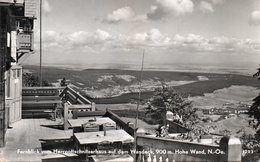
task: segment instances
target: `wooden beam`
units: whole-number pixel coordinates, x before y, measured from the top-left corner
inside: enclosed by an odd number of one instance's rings
[[[117,115],[111,111],[109,110],[107,110],[107,114],[106,112],[105,116],[110,118],[115,121],[117,125],[123,129],[129,134],[132,136],[134,136],[134,128],[133,128],[126,123]]]
[[[64,105],[64,130],[68,130],[69,125],[68,120],[68,105],[66,102]]]
[[[0,8],[2,6],[3,7],[14,6],[14,3],[3,3],[5,2],[1,3],[0,1]],[[18,3],[20,4],[15,4],[15,6],[19,7],[23,7],[23,4]]]
[[[3,114],[5,114],[5,82],[4,80],[6,68],[6,64],[7,46],[7,21],[6,19],[7,15],[6,8],[2,7],[0,7],[0,113]],[[5,115],[2,115],[4,116],[0,117],[0,147],[4,147],[5,145],[5,140],[6,122]]]

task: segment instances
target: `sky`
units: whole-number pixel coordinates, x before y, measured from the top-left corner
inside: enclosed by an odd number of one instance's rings
[[[192,67],[198,66],[225,67],[233,68],[238,67],[248,68],[257,67],[260,63],[260,0],[61,0],[43,0],[43,15],[42,19],[43,25],[43,65],[69,65],[87,68],[101,68],[112,67],[115,65],[123,67],[128,66],[136,66],[141,65],[142,53],[145,52],[145,67],[161,67],[166,66],[174,68],[174,65],[186,65]],[[39,16],[35,23],[35,54],[31,55],[23,60],[23,64],[39,64]]]

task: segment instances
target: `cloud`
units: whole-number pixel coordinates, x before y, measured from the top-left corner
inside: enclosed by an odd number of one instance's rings
[[[135,34],[133,38],[132,39],[133,42],[142,43],[143,45],[152,46],[161,46],[168,45],[169,41],[170,43],[170,38],[166,36],[163,35],[158,29],[154,28],[149,31],[144,33],[139,33]]]
[[[259,52],[260,46],[260,42],[254,41],[256,40],[246,39],[247,40],[223,37],[204,38],[203,36],[192,34],[188,34],[187,36],[175,35],[172,40],[172,44],[171,49],[178,49],[181,51],[185,51],[187,50],[193,53],[197,51],[201,52],[216,53],[235,53],[239,54],[243,53],[255,53]]]
[[[206,44],[214,50],[214,51],[223,52],[243,53],[257,52],[259,52],[260,42],[254,41],[256,40],[246,39],[241,39],[222,37],[215,37],[208,40],[208,44]]]
[[[164,18],[169,15],[173,15],[178,16],[183,15],[187,13],[192,13],[194,8],[194,5],[192,1],[190,0],[157,0],[156,3],[156,5],[152,6],[151,6],[150,10],[147,14],[147,18],[153,20],[160,20]]]
[[[44,37],[46,41],[50,41],[54,39],[56,39],[57,33],[56,31],[45,31],[44,36]]]
[[[202,1],[198,1],[198,3],[197,8],[204,13],[212,13],[216,10],[214,8],[215,6],[224,4],[225,0],[200,0]]]
[[[187,52],[191,54],[200,53],[215,53],[224,54],[231,53],[235,54],[256,53],[260,53],[260,42],[255,40],[249,39],[239,39],[224,37],[225,36],[219,37],[206,38],[200,35],[190,33],[186,35],[181,35],[177,34],[172,37],[167,36],[167,34],[161,32],[159,29],[153,28],[148,31],[127,35],[122,34],[116,35],[112,35],[104,30],[98,29],[93,32],[81,31],[70,33],[61,33],[54,31],[48,31],[44,32],[43,37],[43,47],[48,50],[62,49],[73,50],[91,50],[96,52],[105,51],[128,51],[145,48],[149,49],[150,48],[156,51],[165,50],[169,53],[173,53],[171,52],[178,53]]]
[[[216,4],[214,5],[219,4],[223,4],[225,0],[211,0],[213,4]]]
[[[205,40],[205,38],[201,37],[203,36],[192,34],[188,34],[185,38],[184,36],[184,40],[183,43],[188,44],[200,44],[204,42]]]
[[[249,20],[249,24],[252,25],[260,25],[260,10],[255,10],[257,11],[253,11],[250,16]]]
[[[132,20],[134,18],[135,14],[132,8],[127,6],[126,7],[120,8],[114,11],[110,14],[109,14],[105,17],[103,21],[109,23],[119,23],[119,22]]]
[[[111,38],[111,36],[108,32],[98,29],[94,32],[94,33],[92,37],[96,40],[103,41],[107,40]]]
[[[66,49],[73,48],[97,48],[98,46],[102,46],[114,38],[107,32],[99,29],[98,29],[92,33],[84,31],[79,31],[71,33],[59,33],[55,31],[45,31],[43,34],[43,47],[47,49],[50,48],[68,48]],[[38,33],[35,38],[36,40],[36,44],[39,44],[39,38]]]
[[[68,40],[65,42],[63,43],[69,43],[74,46],[81,46],[81,45],[83,46],[86,42],[89,36],[89,33],[85,31],[77,31],[79,32],[75,32],[70,34],[69,33],[67,37],[64,36],[64,40]]]
[[[225,0],[204,0],[198,1],[198,3],[193,4],[193,0],[156,0],[155,4],[151,5],[149,11],[145,13],[140,15],[136,14],[132,8],[128,6],[120,8],[107,15],[103,20],[103,22],[114,24],[126,21],[144,21],[151,20],[155,21],[160,20],[165,20],[167,17],[172,16],[179,16],[187,14],[193,12],[195,7],[202,11],[204,13],[210,13],[214,12],[214,6],[221,4],[223,4]]]
[[[214,10],[212,4],[206,1],[201,1],[199,4],[199,9],[204,13],[209,13],[214,12]]]
[[[110,39],[112,39],[111,35],[107,32],[99,29],[98,28],[95,32],[91,33],[84,31],[75,32],[68,35],[68,39],[71,46],[78,48],[79,47],[93,47],[93,48],[106,43],[109,42]],[[66,38],[65,39],[66,41]]]
[[[169,47],[171,40],[170,38],[161,33],[158,29],[154,28],[146,32],[138,33],[136,33],[132,35],[125,35],[121,34],[112,38],[114,38],[110,43],[108,47],[114,49],[125,50],[123,51],[129,50],[127,51],[131,50],[147,48],[165,48]]]
[[[45,14],[47,14],[51,12],[52,10],[52,8],[48,1],[49,0],[43,0],[42,3],[42,9]]]
[[[147,21],[147,15],[145,14],[141,14],[143,15],[135,15],[132,19],[131,21],[136,22],[143,22]]]

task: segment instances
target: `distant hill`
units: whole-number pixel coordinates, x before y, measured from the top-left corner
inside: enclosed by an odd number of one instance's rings
[[[67,79],[71,86],[81,91],[82,93],[90,98],[102,97],[104,99],[94,99],[104,103],[110,102],[114,103],[129,102],[133,99],[137,98],[137,94],[139,86],[140,71],[128,70],[106,69],[95,69],[77,70],[61,69],[54,67],[43,67],[43,79],[57,84],[64,76]],[[211,93],[216,90],[229,87],[233,85],[242,85],[260,88],[260,83],[254,78],[248,76],[229,74],[204,73],[186,72],[153,71],[144,71],[142,82],[142,98],[149,98],[152,94],[155,88],[161,86],[162,84],[166,84],[170,86],[175,86],[175,89],[190,96],[200,96],[206,93]],[[24,69],[28,70],[36,75],[37,75],[40,67],[32,66],[24,66]]]

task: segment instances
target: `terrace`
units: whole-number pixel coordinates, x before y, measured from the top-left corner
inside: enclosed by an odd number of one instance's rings
[[[1,108],[2,119],[1,120],[1,133],[2,144],[4,141],[5,127],[10,126],[6,133],[6,143],[5,147],[0,149],[0,161],[104,161],[213,161],[241,161],[242,150],[240,141],[235,138],[222,138],[219,145],[208,143],[183,141],[156,137],[149,135],[141,129],[134,130],[133,124],[124,122],[122,119],[110,110],[102,111],[97,111],[95,104],[84,97],[69,87],[56,88],[56,87],[35,87],[31,88],[23,88],[22,111],[20,111],[20,88],[14,93],[17,98],[9,99],[8,106]],[[1,37],[1,45],[6,46],[7,42],[6,35],[7,32],[11,33],[11,44],[8,48],[19,47],[14,50],[10,50],[9,56],[14,56],[16,62],[26,53],[33,51],[33,30],[26,29],[33,29],[33,24],[36,14],[36,8],[33,0],[0,0],[0,6],[13,8],[14,20],[20,23],[14,23],[10,26],[12,30],[8,31],[3,30]],[[174,133],[184,133],[189,130],[175,123],[170,123]],[[13,68],[8,75],[11,76],[17,76],[15,81],[10,87],[20,87],[16,84],[18,80],[18,70]],[[4,15],[1,22],[5,22],[5,16],[11,13],[6,11],[0,13]],[[3,114],[10,116],[10,121],[4,119]],[[1,53],[6,54],[6,47],[1,49]],[[1,71],[1,82],[3,81],[4,71]],[[1,101],[5,97],[2,93]],[[10,81],[14,81],[15,79],[11,77]],[[19,27],[13,24],[20,24]],[[23,14],[19,10],[24,10]],[[6,89],[3,85],[2,89]]]
[[[147,134],[143,129],[138,128],[136,134],[132,123],[126,123],[117,115],[110,110],[102,111],[97,110],[94,103],[86,99],[69,87],[65,88],[23,88],[23,119],[11,125],[13,127],[7,131],[7,140],[6,147],[0,150],[2,155],[0,160],[13,161],[70,161],[68,160],[77,161],[213,161],[241,161],[241,144],[239,140],[235,138],[222,138],[219,145],[211,143],[195,142],[184,141],[155,137],[155,135]],[[189,131],[180,125],[171,123],[171,128],[174,133]],[[48,106],[44,105],[50,101]]]

